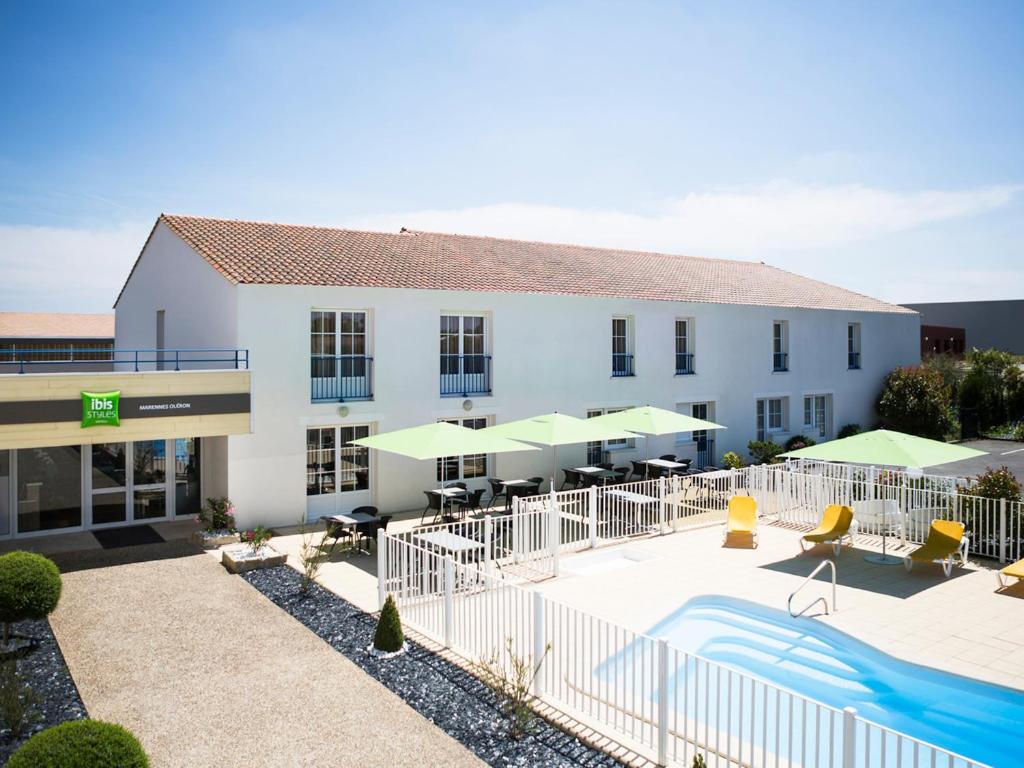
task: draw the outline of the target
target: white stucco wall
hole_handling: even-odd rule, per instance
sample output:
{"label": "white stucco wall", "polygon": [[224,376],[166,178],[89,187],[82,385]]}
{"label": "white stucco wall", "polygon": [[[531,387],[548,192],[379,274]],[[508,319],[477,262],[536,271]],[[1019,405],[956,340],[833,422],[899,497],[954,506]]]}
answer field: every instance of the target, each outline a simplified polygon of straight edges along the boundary
{"label": "white stucco wall", "polygon": [[[919,361],[919,320],[916,314],[863,313],[574,297],[388,289],[245,285],[237,287],[237,344],[250,350],[253,363],[253,435],[229,437],[230,466],[229,491],[243,523],[289,524],[305,513],[305,431],[308,426],[370,424],[376,433],[417,425],[444,417],[489,416],[495,424],[555,410],[582,417],[588,409],[649,404],[671,409],[684,402],[715,401],[714,420],[729,428],[717,434],[716,455],[732,449],[746,456],[746,443],[755,436],[755,398],[782,395],[790,398],[790,431],[773,439],[801,432],[803,395],[825,393],[833,395],[833,433],[847,422],[873,425],[873,403],[885,374],[894,367]],[[350,413],[342,419],[336,403],[310,403],[309,312],[312,308],[366,310],[370,316],[369,352],[374,358],[374,401],[345,403]],[[463,398],[439,397],[439,315],[448,311],[487,314],[493,362],[493,397],[474,396],[472,411],[463,411]],[[423,490],[436,486],[434,463],[371,452],[372,502],[384,512],[423,507]],[[610,377],[610,327],[613,314],[634,317],[636,377]],[[503,478],[550,474],[550,448],[540,452],[496,456],[488,471]],[[674,319],[695,318],[692,336],[696,375],[674,376]],[[772,374],[772,321],[789,321],[790,372]],[[862,323],[862,369],[847,370],[847,323]],[[694,455],[693,445],[677,445],[673,436],[650,439],[649,454],[674,453]],[[560,448],[558,467],[579,466],[585,457],[584,445]],[[643,440],[635,450],[616,453],[616,465],[644,456]],[[195,292],[187,291],[181,307],[195,306]]]}

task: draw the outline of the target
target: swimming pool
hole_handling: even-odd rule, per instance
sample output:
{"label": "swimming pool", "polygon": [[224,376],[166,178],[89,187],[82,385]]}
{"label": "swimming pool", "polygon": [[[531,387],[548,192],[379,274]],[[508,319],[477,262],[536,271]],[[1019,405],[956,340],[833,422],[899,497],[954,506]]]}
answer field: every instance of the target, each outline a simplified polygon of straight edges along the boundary
{"label": "swimming pool", "polygon": [[[791,619],[787,612],[728,597],[706,596],[689,601],[645,633],[648,637],[663,638],[674,648],[732,668],[834,708],[855,707],[862,718],[997,768],[1024,765],[1024,693],[899,660],[819,621],[809,618]],[[713,680],[701,682],[700,666],[691,666],[692,658],[670,672],[670,699],[678,708],[689,702],[688,688],[717,684]],[[604,661],[594,673],[607,681],[627,679],[630,663],[648,664],[634,648],[627,648]],[[744,730],[743,714],[735,714],[732,729]],[[768,721],[784,718],[786,712],[769,712]],[[801,754],[804,764],[820,764],[821,753],[813,761]],[[872,748],[858,743],[858,752]],[[798,723],[790,707],[788,718]],[[766,740],[784,741],[777,734]],[[884,763],[896,765],[892,755]],[[645,695],[655,695],[653,689],[645,689]],[[719,679],[718,688],[728,684]],[[864,763],[875,764],[870,757]]]}

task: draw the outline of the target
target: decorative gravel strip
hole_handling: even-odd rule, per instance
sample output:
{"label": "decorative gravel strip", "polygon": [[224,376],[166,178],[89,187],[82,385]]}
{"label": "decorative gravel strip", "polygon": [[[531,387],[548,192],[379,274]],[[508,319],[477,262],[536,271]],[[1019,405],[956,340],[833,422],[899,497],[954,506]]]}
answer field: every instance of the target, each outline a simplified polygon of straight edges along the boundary
{"label": "decorative gravel strip", "polygon": [[613,758],[585,745],[569,734],[539,718],[532,733],[517,741],[509,736],[509,725],[493,692],[472,675],[415,642],[409,642],[409,652],[400,657],[385,660],[375,659],[365,651],[372,639],[377,619],[316,584],[305,598],[298,593],[301,575],[288,566],[244,573],[242,577],[277,605],[405,701],[415,710],[475,753],[480,759],[493,766],[608,767],[623,765]]}
{"label": "decorative gravel strip", "polygon": [[39,639],[39,645],[26,655],[19,657],[16,662],[20,680],[28,684],[41,700],[39,707],[41,719],[17,740],[13,742],[6,727],[0,733],[0,764],[4,763],[19,746],[32,735],[44,729],[69,720],[86,718],[88,715],[47,620],[19,622],[13,625],[14,632]]}

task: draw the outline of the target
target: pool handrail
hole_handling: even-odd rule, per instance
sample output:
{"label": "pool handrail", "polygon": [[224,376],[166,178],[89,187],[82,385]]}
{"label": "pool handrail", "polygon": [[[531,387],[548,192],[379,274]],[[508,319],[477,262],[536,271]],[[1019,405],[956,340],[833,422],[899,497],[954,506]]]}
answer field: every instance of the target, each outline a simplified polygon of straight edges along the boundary
{"label": "pool handrail", "polygon": [[[837,610],[836,599],[837,569],[834,561],[829,559],[823,559],[814,569],[789,596],[787,602],[787,609],[792,619],[801,616],[819,601],[823,603],[826,615]],[[797,613],[793,612],[792,602],[794,598],[826,565],[831,567],[832,597],[832,607],[830,612],[828,600],[824,596],[819,596]]]}

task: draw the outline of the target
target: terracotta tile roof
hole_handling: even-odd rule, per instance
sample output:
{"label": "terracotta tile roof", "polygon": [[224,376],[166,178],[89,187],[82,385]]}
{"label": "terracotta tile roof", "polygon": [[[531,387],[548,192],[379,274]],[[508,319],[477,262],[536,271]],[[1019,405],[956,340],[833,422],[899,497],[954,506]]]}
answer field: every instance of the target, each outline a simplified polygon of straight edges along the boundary
{"label": "terracotta tile roof", "polygon": [[113,339],[115,335],[114,314],[44,313],[0,312],[0,338],[59,339]]}
{"label": "terracotta tile roof", "polygon": [[164,214],[159,219],[233,283],[250,284],[325,285],[552,294],[900,313],[909,310],[760,263],[582,246],[403,230],[395,234],[317,227],[202,218]]}

